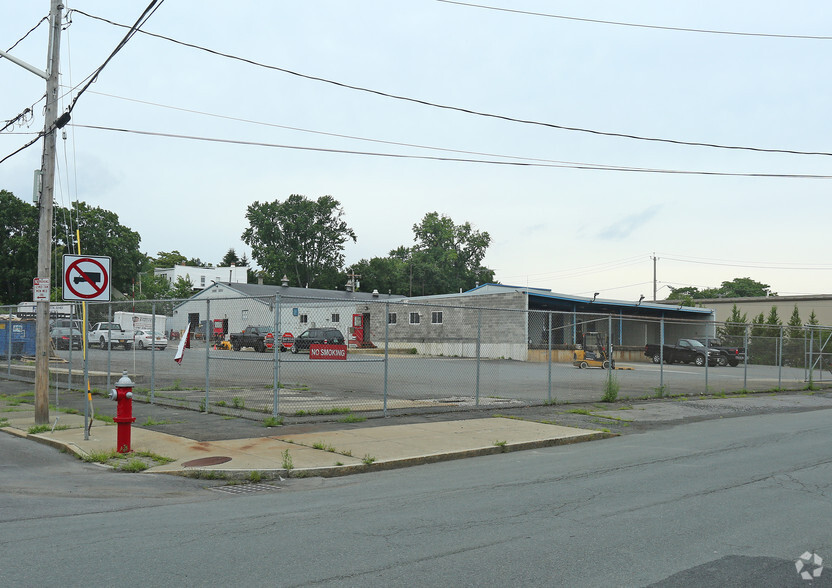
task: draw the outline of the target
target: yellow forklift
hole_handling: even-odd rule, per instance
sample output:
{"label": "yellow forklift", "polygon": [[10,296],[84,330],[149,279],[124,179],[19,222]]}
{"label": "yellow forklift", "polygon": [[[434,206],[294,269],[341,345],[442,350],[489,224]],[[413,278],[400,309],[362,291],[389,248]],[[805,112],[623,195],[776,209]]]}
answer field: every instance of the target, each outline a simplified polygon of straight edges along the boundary
{"label": "yellow forklift", "polygon": [[573,354],[573,366],[583,369],[594,367],[606,369],[611,367],[615,369],[615,364],[614,359],[610,367],[609,347],[607,338],[605,334],[598,332],[586,332],[581,335],[580,343]]}

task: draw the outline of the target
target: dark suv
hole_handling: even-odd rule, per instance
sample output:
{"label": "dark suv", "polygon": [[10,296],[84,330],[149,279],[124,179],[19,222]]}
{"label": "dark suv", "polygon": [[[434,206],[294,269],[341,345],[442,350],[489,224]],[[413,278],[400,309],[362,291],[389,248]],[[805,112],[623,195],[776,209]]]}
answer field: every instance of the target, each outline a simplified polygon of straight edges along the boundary
{"label": "dark suv", "polygon": [[312,344],[321,344],[342,345],[346,343],[343,335],[338,329],[330,328],[311,328],[296,337],[291,348],[291,353],[298,353],[299,350],[308,350]]}

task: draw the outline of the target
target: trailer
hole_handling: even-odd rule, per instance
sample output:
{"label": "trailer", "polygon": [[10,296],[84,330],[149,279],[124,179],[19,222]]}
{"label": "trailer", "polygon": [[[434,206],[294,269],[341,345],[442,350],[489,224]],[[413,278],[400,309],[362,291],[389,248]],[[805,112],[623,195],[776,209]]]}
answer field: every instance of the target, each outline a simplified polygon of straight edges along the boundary
{"label": "trailer", "polygon": [[[121,311],[118,311],[113,314],[113,321],[119,324],[126,330],[135,331],[139,330],[152,331],[154,327],[153,314]],[[166,333],[166,315],[155,314],[155,331],[161,333]]]}

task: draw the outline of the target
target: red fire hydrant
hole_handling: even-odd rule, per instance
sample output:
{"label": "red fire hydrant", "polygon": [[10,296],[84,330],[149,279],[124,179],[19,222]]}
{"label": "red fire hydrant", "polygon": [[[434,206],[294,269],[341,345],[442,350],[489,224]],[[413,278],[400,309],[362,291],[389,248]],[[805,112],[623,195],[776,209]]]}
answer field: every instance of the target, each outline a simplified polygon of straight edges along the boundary
{"label": "red fire hydrant", "polygon": [[129,453],[131,450],[131,423],[135,422],[136,418],[132,416],[132,399],[133,395],[132,391],[134,384],[128,376],[126,369],[120,379],[116,384],[116,388],[110,391],[109,398],[117,402],[117,409],[116,416],[113,420],[117,425],[117,452],[122,453]]}

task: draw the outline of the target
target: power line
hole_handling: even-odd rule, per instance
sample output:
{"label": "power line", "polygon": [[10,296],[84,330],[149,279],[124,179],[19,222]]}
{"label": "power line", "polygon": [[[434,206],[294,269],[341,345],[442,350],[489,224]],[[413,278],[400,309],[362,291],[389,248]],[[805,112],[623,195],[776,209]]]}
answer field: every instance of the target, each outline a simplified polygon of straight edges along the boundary
{"label": "power line", "polygon": [[45,16],[36,24],[25,34],[5,52],[9,53],[20,43],[24,40],[44,22],[49,20],[49,15]]}
{"label": "power line", "polygon": [[452,0],[435,0],[439,2],[469,7],[504,12],[581,22],[639,28],[698,33],[722,35],[774,38],[814,40],[832,40],[831,36],[798,35],[748,32],[664,26],[585,18],[512,9]]}
{"label": "power line", "polygon": [[583,165],[547,163],[516,161],[504,161],[405,154],[359,151],[353,150],[278,144],[254,141],[235,140],[139,130],[91,125],[73,124],[74,127],[125,133],[208,142],[308,151],[405,159],[413,159],[512,166],[553,168],[640,173],[651,173],[681,175],[697,175],[731,177],[749,177],[795,179],[832,179],[832,176],[824,175],[794,174],[746,173],[681,170],[611,167],[587,164]]}
{"label": "power line", "polygon": [[[801,155],[832,156],[832,152],[825,152],[741,146],[653,137],[562,125],[479,111],[467,108],[442,104],[345,83],[325,78],[314,76],[248,59],[174,39],[170,37],[144,31],[138,31],[146,35],[205,52],[270,70],[277,71],[305,79],[321,82],[343,88],[372,94],[392,99],[410,102],[436,108],[516,123],[589,134],[643,141],[731,150]],[[77,9],[71,11],[112,25],[126,28],[127,26],[104,18],[91,15]]]}
{"label": "power line", "polygon": [[754,262],[739,262],[711,261],[688,259],[664,255],[660,259],[695,264],[734,267],[740,267],[750,269],[796,270],[832,270],[832,265],[821,265],[797,266],[790,264],[781,264],[765,265]]}

